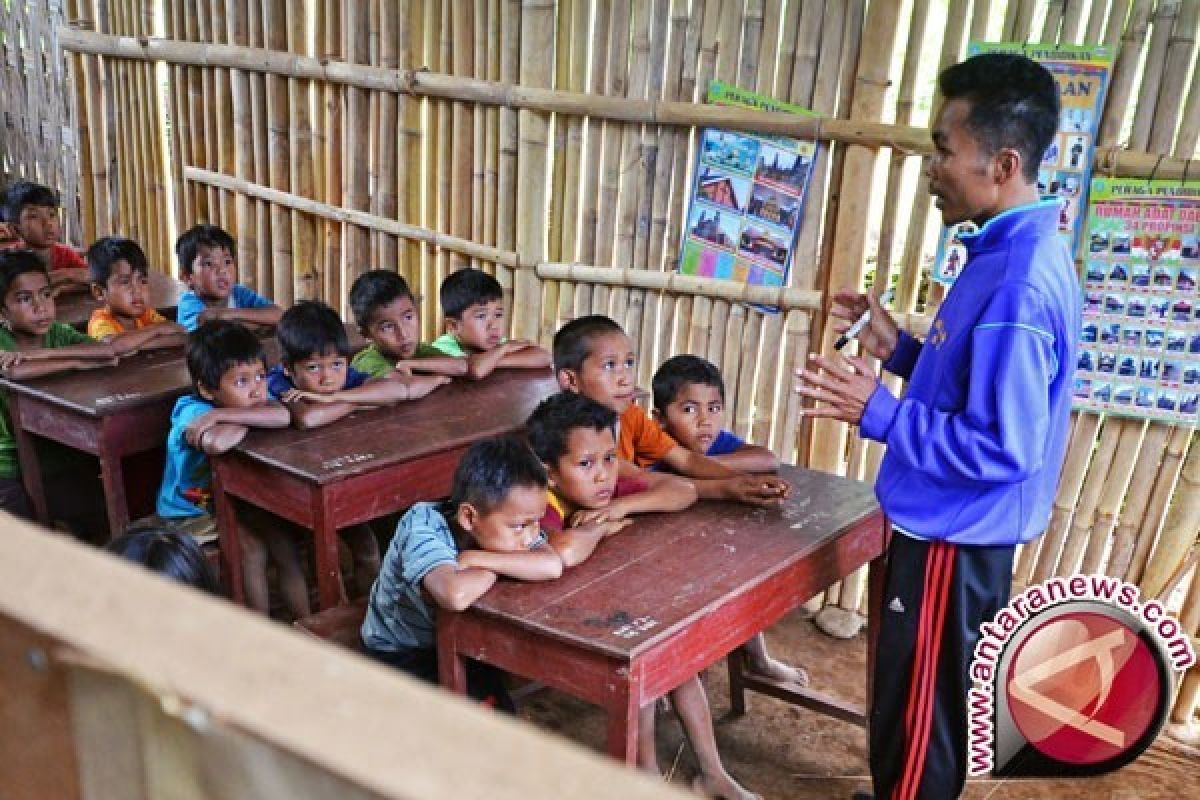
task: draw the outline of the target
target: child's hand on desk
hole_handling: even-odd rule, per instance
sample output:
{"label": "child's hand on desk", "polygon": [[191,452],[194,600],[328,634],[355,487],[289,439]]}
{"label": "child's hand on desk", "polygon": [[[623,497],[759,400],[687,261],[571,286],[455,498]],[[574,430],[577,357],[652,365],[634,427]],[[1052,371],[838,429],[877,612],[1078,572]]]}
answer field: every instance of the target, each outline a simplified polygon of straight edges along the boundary
{"label": "child's hand on desk", "polygon": [[22,362],[22,353],[15,351],[0,351],[0,373],[7,373],[11,368],[16,366]]}
{"label": "child's hand on desk", "polygon": [[439,387],[450,383],[451,379],[448,375],[413,375],[405,381],[408,391],[408,400],[418,399],[426,396]]}
{"label": "child's hand on desk", "polygon": [[772,506],[781,504],[790,494],[790,485],[779,477],[771,475],[740,475],[724,480],[725,499],[748,504],[762,506]]}
{"label": "child's hand on desk", "polygon": [[458,565],[460,569],[466,569],[470,568],[481,569],[492,571],[485,564],[487,561],[487,555],[486,551],[478,550],[462,550],[458,556]]}
{"label": "child's hand on desk", "polygon": [[411,377],[413,374],[411,362],[403,360],[400,360],[395,363],[394,368],[397,375],[405,377]]}
{"label": "child's hand on desk", "polygon": [[629,512],[618,499],[610,502],[608,506],[601,509],[582,509],[575,512],[569,518],[569,527],[574,528],[595,523],[618,522],[624,521]]}
{"label": "child's hand on desk", "polygon": [[332,393],[317,393],[293,388],[286,391],[280,396],[280,400],[285,404],[289,404],[302,401],[321,404],[328,404],[338,402],[342,402],[336,392]]}
{"label": "child's hand on desk", "polygon": [[184,432],[185,439],[189,445],[200,450],[202,436],[221,422],[220,415],[214,410],[200,415],[188,425]]}

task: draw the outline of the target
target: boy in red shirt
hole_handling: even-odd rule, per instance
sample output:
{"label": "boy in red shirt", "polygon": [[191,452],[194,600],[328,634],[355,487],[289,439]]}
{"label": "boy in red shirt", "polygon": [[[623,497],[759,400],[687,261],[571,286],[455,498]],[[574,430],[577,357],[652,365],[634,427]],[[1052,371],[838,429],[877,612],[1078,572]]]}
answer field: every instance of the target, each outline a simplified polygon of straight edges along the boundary
{"label": "boy in red shirt", "polygon": [[24,181],[11,184],[5,191],[0,209],[4,229],[0,231],[0,249],[27,248],[37,253],[43,260],[51,274],[51,286],[84,289],[88,286],[87,266],[82,256],[70,246],[60,243],[61,231],[59,194],[49,187]]}

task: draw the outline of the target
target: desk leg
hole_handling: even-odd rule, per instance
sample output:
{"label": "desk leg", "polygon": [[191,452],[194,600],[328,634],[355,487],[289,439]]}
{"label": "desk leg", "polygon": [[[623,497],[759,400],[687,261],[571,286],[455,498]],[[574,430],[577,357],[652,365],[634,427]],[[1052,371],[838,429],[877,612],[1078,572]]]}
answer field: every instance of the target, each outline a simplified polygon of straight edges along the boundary
{"label": "desk leg", "polygon": [[313,490],[312,501],[315,571],[317,582],[319,611],[339,606],[343,600],[343,590],[340,570],[338,548],[338,532],[334,522],[334,516],[328,505],[325,494],[319,486]]}
{"label": "desk leg", "polygon": [[213,463],[213,480],[214,500],[217,522],[221,576],[234,602],[245,606],[245,597],[243,580],[239,522],[234,498],[223,490],[223,482],[219,463]]}
{"label": "desk leg", "polygon": [[440,685],[450,691],[464,696],[467,692],[467,681],[464,657],[458,652],[456,622],[458,614],[439,609],[436,629],[437,641],[438,676]]}
{"label": "desk leg", "polygon": [[640,708],[638,694],[634,689],[628,675],[613,674],[610,679],[615,689],[607,708],[607,744],[609,756],[630,766],[636,766]]}
{"label": "desk leg", "polygon": [[8,396],[10,416],[20,464],[23,484],[32,503],[37,520],[42,524],[48,526],[50,522],[49,517],[47,500],[42,479],[41,469],[34,436],[24,429],[20,419],[21,409],[19,396],[14,392]]}
{"label": "desk leg", "polygon": [[729,677],[730,701],[730,714],[736,716],[744,715],[746,711],[745,693],[746,687],[745,673],[747,657],[744,647],[739,647],[729,653],[726,659]]}
{"label": "desk leg", "polygon": [[99,440],[99,457],[102,485],[107,507],[110,539],[121,535],[129,521],[129,515],[121,456],[113,452],[108,440],[107,431],[102,427]]}

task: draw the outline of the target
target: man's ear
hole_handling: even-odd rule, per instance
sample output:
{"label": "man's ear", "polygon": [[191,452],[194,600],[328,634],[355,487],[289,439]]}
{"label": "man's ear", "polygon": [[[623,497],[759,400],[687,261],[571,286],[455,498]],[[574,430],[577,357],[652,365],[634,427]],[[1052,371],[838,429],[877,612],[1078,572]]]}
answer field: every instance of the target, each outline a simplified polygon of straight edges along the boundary
{"label": "man's ear", "polygon": [[456,513],[456,520],[460,529],[468,533],[472,533],[479,517],[479,512],[474,506],[466,502],[460,503]]}
{"label": "man's ear", "polygon": [[556,376],[560,389],[566,391],[579,392],[579,381],[577,371],[566,368],[561,368],[556,371]]}
{"label": "man's ear", "polygon": [[1006,184],[1021,177],[1022,167],[1022,161],[1020,153],[1015,148],[1003,148],[993,157],[993,174],[996,184]]}

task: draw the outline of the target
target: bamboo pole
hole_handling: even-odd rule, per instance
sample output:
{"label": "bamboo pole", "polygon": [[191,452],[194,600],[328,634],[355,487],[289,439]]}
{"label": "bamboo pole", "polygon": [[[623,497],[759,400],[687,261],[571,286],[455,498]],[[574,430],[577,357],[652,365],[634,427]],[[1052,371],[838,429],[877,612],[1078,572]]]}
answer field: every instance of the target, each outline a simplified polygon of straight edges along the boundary
{"label": "bamboo pole", "polygon": [[[595,261],[602,264],[616,263],[614,250],[616,229],[620,166],[621,127],[614,121],[606,121],[602,127],[599,156],[599,194],[597,210]],[[610,96],[624,94],[628,75],[628,44],[630,33],[630,0],[617,0],[610,6],[605,94]],[[592,294],[592,313],[608,314],[610,293],[607,288],[594,288]]]}
{"label": "bamboo pole", "polygon": [[[116,185],[116,203],[118,230],[136,240],[140,240],[142,236],[137,210],[138,199],[132,188],[137,185],[134,158],[124,129],[129,123],[129,112],[121,114],[115,113],[107,117],[109,135],[113,145]],[[129,109],[130,82],[129,77],[131,61],[117,58],[106,63],[109,86],[107,97],[114,109]],[[124,30],[124,3],[114,1],[109,7],[109,30],[120,33]]]}
{"label": "bamboo pole", "polygon": [[[203,113],[205,109],[214,109],[216,104],[215,81],[215,70],[203,69],[199,72],[201,95],[201,111],[198,128],[204,132],[198,141],[200,159],[196,162],[211,170],[217,167],[217,127],[215,114]],[[207,44],[213,44],[210,30],[212,15],[212,0],[198,0],[190,6],[195,12],[195,31],[198,41]],[[221,196],[219,192],[209,191],[207,201],[208,218],[215,223],[223,224],[221,213]]]}
{"label": "bamboo pole", "polygon": [[[253,137],[253,179],[255,183],[265,185],[270,182],[267,94],[266,75],[253,72],[250,76],[250,94]],[[253,276],[253,286],[263,293],[270,292],[273,277],[272,250],[272,211],[268,203],[259,201],[254,217],[257,246],[257,260],[251,264],[239,257],[239,270],[244,281]],[[250,6],[248,32],[252,46],[262,49],[266,44],[262,3]]]}
{"label": "bamboo pole", "polygon": [[[269,182],[273,188],[283,191],[290,191],[290,174],[291,150],[288,132],[289,109],[287,80],[279,76],[269,75],[266,85]],[[262,292],[284,307],[291,306],[293,298],[293,260],[291,215],[285,207],[272,206],[269,214],[271,233],[271,262],[269,290]],[[287,46],[287,11],[285,0],[269,0],[263,7],[263,28],[268,48],[276,50],[285,50]]]}
{"label": "bamboo pole", "polygon": [[1115,434],[1118,438],[1116,453],[1105,480],[1105,489],[1099,501],[1093,528],[1084,553],[1081,570],[1088,575],[1102,572],[1106,562],[1105,556],[1111,543],[1123,500],[1130,483],[1147,424],[1143,420],[1125,419],[1120,421],[1119,433]]}
{"label": "bamboo pole", "polygon": [[[472,120],[472,170],[471,177],[472,193],[471,238],[478,242],[487,243],[488,239],[484,232],[485,211],[484,206],[486,146],[486,120],[487,108],[479,104],[472,104],[470,109]],[[475,79],[488,79],[488,35],[489,31],[488,0],[474,0],[473,17],[474,50],[473,57],[473,70]]]}
{"label": "bamboo pole", "polygon": [[1046,4],[1046,12],[1044,17],[1040,35],[1036,41],[1043,42],[1053,42],[1066,41],[1060,38],[1060,28],[1063,24],[1066,0],[1049,0]]}
{"label": "bamboo pole", "polygon": [[[135,96],[138,155],[141,167],[139,177],[140,194],[143,198],[145,249],[153,263],[161,263],[165,250],[161,221],[165,218],[167,209],[158,177],[158,168],[161,164],[157,157],[156,139],[160,128],[152,86],[155,64],[135,62],[132,67],[135,84]],[[153,23],[153,6],[142,6],[133,16],[134,34],[141,36],[148,35],[152,29],[145,26],[147,22]]]}
{"label": "bamboo pole", "polygon": [[[785,309],[810,312],[820,307],[823,300],[820,291],[747,284],[737,281],[686,275],[678,272],[657,271],[617,266],[612,267],[546,262],[536,264],[536,274],[544,280],[568,281],[598,285],[616,286],[714,298],[737,304],[766,304],[779,306]],[[523,260],[509,257],[509,265],[519,268],[527,267]]]}
{"label": "bamboo pole", "polygon": [[[471,127],[472,115],[466,103],[456,101],[449,106],[451,127],[446,131],[451,143],[449,150],[450,168],[446,175],[449,180],[449,191],[438,199],[448,207],[449,233],[460,238],[471,238],[472,200],[472,152],[474,137]],[[474,34],[470,2],[446,3],[451,18],[452,48],[449,67],[454,75],[469,76],[474,72]],[[448,267],[450,272],[470,266],[470,262],[451,257]]]}
{"label": "bamboo pole", "polygon": [[[568,119],[560,115],[552,121],[553,136],[547,234],[547,258],[553,261],[562,261],[564,229],[570,225],[566,218]],[[577,7],[585,0],[560,0],[556,10],[556,57],[554,63],[554,88],[562,88],[570,85],[573,60],[575,56],[573,32]],[[546,281],[542,286],[539,331],[539,338],[549,343],[559,326],[561,304],[565,296],[571,302],[572,287]]]}
{"label": "bamboo pole", "polygon": [[[376,145],[378,159],[376,163],[377,179],[371,194],[372,212],[384,217],[403,219],[398,213],[398,197],[401,185],[398,176],[400,158],[399,153],[402,143],[398,135],[400,95],[390,92],[372,93],[377,97],[378,109]],[[379,66],[386,69],[398,69],[404,66],[400,60],[400,32],[398,28],[406,23],[403,16],[386,7],[377,12],[379,29],[378,58]],[[375,242],[376,261],[372,266],[395,271],[399,260],[399,244],[394,236],[378,235]],[[362,265],[350,265],[355,276]],[[379,7],[373,3],[372,9]]]}
{"label": "bamboo pole", "polygon": [[1200,135],[1200,81],[1193,80],[1186,99],[1186,103],[1181,124],[1176,140],[1174,151],[1177,156],[1186,157],[1197,152]]}
{"label": "bamboo pole", "polygon": [[[1124,117],[1127,112],[1147,36],[1149,18],[1153,5],[1151,0],[1133,0],[1132,10],[1122,36],[1113,69],[1109,92],[1097,139],[1097,154],[1102,147],[1110,146],[1118,141],[1124,125]],[[1109,30],[1106,40],[1115,32],[1114,19],[1110,17]]]}
{"label": "bamboo pole", "polygon": [[[432,157],[429,181],[434,190],[428,195],[434,199],[433,204],[437,230],[451,232],[451,215],[455,152],[453,148],[453,102],[439,102],[432,105],[436,106],[436,124],[431,124],[436,144]],[[439,6],[441,23],[434,37],[438,47],[436,67],[443,72],[450,72],[452,68],[453,48],[452,34],[453,0],[443,0]],[[433,259],[434,273],[429,287],[440,286],[452,267],[452,254],[446,251],[438,251]],[[514,301],[506,304],[508,309],[515,309]]]}
{"label": "bamboo pole", "polygon": [[1132,476],[1124,505],[1121,509],[1119,522],[1114,533],[1112,549],[1107,570],[1109,574],[1127,579],[1136,544],[1137,531],[1143,520],[1162,458],[1170,427],[1160,422],[1151,422],[1148,426]]}
{"label": "bamboo pole", "polygon": [[1121,420],[1110,418],[1100,431],[1099,442],[1083,485],[1055,574],[1060,575],[1073,574],[1079,570],[1088,535],[1095,521],[1096,510],[1102,495],[1106,489],[1105,483],[1119,444]]}
{"label": "bamboo pole", "polygon": [[[1161,84],[1156,102],[1153,123],[1146,149],[1151,152],[1165,153],[1170,152],[1176,129],[1183,107],[1179,99],[1185,97],[1189,84],[1195,82],[1195,71],[1189,69],[1193,63],[1193,55],[1196,43],[1197,28],[1200,21],[1200,2],[1196,0],[1185,0],[1179,7],[1179,13],[1169,37],[1160,78]],[[1191,157],[1195,150],[1175,150],[1177,156]],[[1159,4],[1161,10],[1166,3]],[[1156,17],[1156,30],[1159,24]]]}
{"label": "bamboo pole", "polygon": [[[313,117],[311,106],[314,88],[312,82],[306,79],[290,79],[288,86],[290,124],[289,129],[290,170],[289,179],[292,190],[303,196],[316,197],[317,178],[315,168]],[[292,216],[292,248],[294,263],[291,287],[293,297],[297,299],[315,299],[320,297],[321,281],[318,266],[321,251],[318,247],[317,225],[314,219],[295,212]],[[289,14],[287,45],[290,52],[312,56],[308,15],[294,6]],[[335,296],[327,298],[335,307],[341,307],[340,298]]]}
{"label": "bamboo pole", "polygon": [[[368,184],[368,159],[361,156],[369,152],[369,132],[365,123],[369,114],[369,95],[363,87],[347,88],[345,103],[345,146],[347,152],[356,156],[343,160],[342,193],[344,205],[357,210],[369,209]],[[346,0],[342,7],[345,56],[349,63],[364,64],[369,56],[367,0]],[[370,241],[367,232],[356,226],[347,226],[343,231],[344,264],[346,274],[356,275],[370,267]],[[275,243],[276,253],[279,246]]]}
{"label": "bamboo pole", "polygon": [[[598,208],[603,126],[599,119],[588,117],[585,121],[585,155],[583,163],[580,193],[580,226],[578,258],[586,263],[596,263],[599,216]],[[602,95],[608,83],[607,69],[610,38],[609,33],[610,15],[604,7],[596,7],[592,25],[589,93],[594,96]],[[592,308],[593,292],[591,285],[576,286],[573,313],[576,317],[590,313]]]}
{"label": "bamboo pole", "polygon": [[[1130,138],[1130,143],[1138,149],[1145,150],[1150,140],[1151,128],[1155,123],[1158,112],[1159,89],[1162,85],[1172,32],[1179,9],[1179,0],[1163,0],[1156,5],[1150,39],[1146,54]],[[1177,109],[1177,102],[1171,105]]]}
{"label": "bamboo pole", "polygon": [[[206,113],[206,119],[212,122],[212,143],[210,168],[226,173],[234,170],[234,143],[232,138],[233,122],[232,118],[231,77],[228,68],[210,69],[214,105],[209,107],[214,113]],[[229,44],[226,15],[228,4],[214,0],[211,6],[210,20],[205,24],[208,42]],[[236,200],[220,192],[217,197],[219,212],[223,227],[231,231],[240,227],[235,214]]]}
{"label": "bamboo pole", "polygon": [[[422,108],[425,103],[420,97],[401,95],[399,105],[404,121],[403,157],[397,179],[402,181],[399,191],[398,219],[409,224],[422,224],[425,211],[422,206],[423,168],[421,154],[426,130],[422,123]],[[401,10],[401,65],[405,70],[422,66],[424,62],[423,39],[425,4],[419,0],[404,0]],[[408,242],[404,262],[405,273],[412,286],[420,286],[425,254],[424,248],[413,242]],[[435,316],[428,313],[424,324],[431,325]],[[494,233],[488,241],[495,242]]]}
{"label": "bamboo pole", "polygon": [[[560,228],[558,247],[559,258],[570,262],[577,258],[581,223],[580,219],[581,201],[582,163],[585,137],[584,118],[573,115],[564,120],[561,116],[556,119],[556,126],[565,123],[561,186],[563,220]],[[570,6],[568,58],[560,51],[559,57],[560,63],[566,62],[566,86],[572,91],[584,91],[588,60],[590,4],[584,0],[573,0]],[[577,289],[575,283],[559,283],[555,330],[574,317]]]}
{"label": "bamboo pole", "polygon": [[1144,597],[1161,597],[1169,584],[1169,580],[1177,571],[1186,558],[1189,551],[1196,546],[1200,532],[1200,448],[1190,448],[1180,475],[1180,481],[1161,533],[1139,584]]}
{"label": "bamboo pole", "polygon": [[[497,218],[496,246],[502,249],[516,249],[518,165],[518,114],[509,106],[499,111],[499,134]],[[522,8],[521,0],[501,0],[500,82],[514,85],[519,77],[521,52]],[[511,299],[514,279],[512,271],[500,270],[497,277],[508,296],[508,308],[515,309]]]}
{"label": "bamboo pole", "polygon": [[[89,109],[86,87],[83,77],[86,73],[88,57],[76,53],[69,56],[71,74],[75,76],[72,87],[75,144],[80,178],[78,185],[80,195],[81,223],[81,235],[85,241],[93,241],[96,237],[95,233],[96,227],[94,187],[90,179],[92,172],[92,154],[88,137],[90,115],[94,115],[98,109]],[[73,24],[81,24],[81,0],[69,0],[67,14]],[[0,153],[9,150],[0,133]]]}
{"label": "bamboo pole", "polygon": [[[1031,576],[1027,573],[1028,564],[1020,564],[1016,574],[1016,580],[1027,585],[1042,583],[1058,573],[1057,568],[1073,515],[1085,481],[1089,459],[1101,421],[1100,415],[1088,412],[1080,412],[1073,430],[1046,532],[1041,538]],[[1023,554],[1028,553],[1032,556],[1035,549],[1027,546]]]}
{"label": "bamboo pole", "polygon": [[[323,104],[321,117],[324,136],[323,183],[323,196],[325,201],[335,206],[342,206],[343,109],[344,90],[334,83],[324,82],[321,91]],[[324,276],[322,283],[325,297],[331,300],[343,296],[341,276],[343,265],[342,243],[343,223],[327,220],[322,227]],[[341,3],[337,0],[326,0],[322,3],[323,17],[318,30],[322,31],[322,58],[329,60],[338,59],[343,54]]]}
{"label": "bamboo pole", "polygon": [[1138,533],[1138,542],[1131,562],[1127,580],[1142,583],[1151,548],[1157,543],[1170,499],[1175,490],[1178,477],[1193,434],[1192,429],[1173,426],[1166,449],[1151,495],[1147,510]]}
{"label": "bamboo pole", "polygon": [[[178,63],[171,63],[169,67],[168,99],[171,131],[172,178],[174,182],[176,225],[177,232],[182,233],[194,218],[192,188],[183,180],[182,171],[186,162],[185,155],[190,152],[190,117],[187,111],[186,101],[190,94],[188,84],[189,69]],[[184,35],[182,0],[169,0],[165,5],[167,16],[166,35],[173,40],[181,39]],[[99,126],[93,125],[91,133],[95,133]]]}

